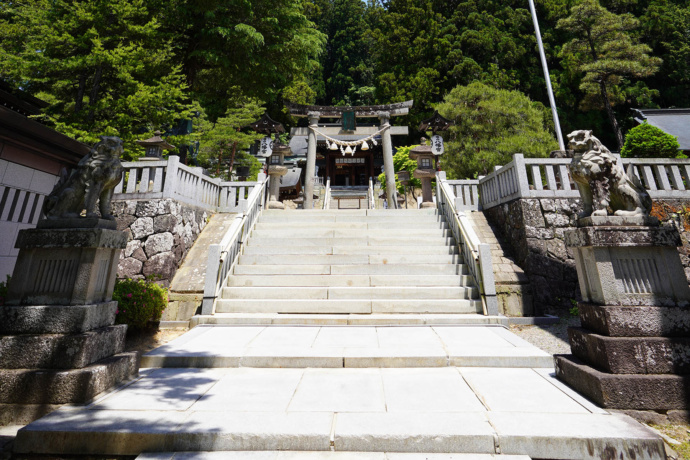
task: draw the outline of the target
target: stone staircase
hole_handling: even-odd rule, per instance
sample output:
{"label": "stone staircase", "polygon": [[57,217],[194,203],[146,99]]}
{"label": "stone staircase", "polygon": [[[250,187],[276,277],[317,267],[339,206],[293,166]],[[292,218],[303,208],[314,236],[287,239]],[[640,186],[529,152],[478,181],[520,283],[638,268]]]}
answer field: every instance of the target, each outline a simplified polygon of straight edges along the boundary
{"label": "stone staircase", "polygon": [[471,283],[453,240],[443,221],[434,211],[334,211],[308,212],[265,211],[259,220],[216,306],[216,313],[291,313],[326,314],[417,313],[481,313],[482,309],[477,290]]}
{"label": "stone staircase", "polygon": [[509,332],[498,317],[484,316],[478,295],[442,219],[432,210],[264,211],[231,274],[213,315],[194,317],[192,331],[143,356],[140,378],[83,406],[65,407],[23,428],[15,442],[15,451],[22,454],[137,456],[143,459],[340,460],[563,459],[606,458],[665,459],[662,440],[629,418],[600,409],[555,379],[552,357]]}

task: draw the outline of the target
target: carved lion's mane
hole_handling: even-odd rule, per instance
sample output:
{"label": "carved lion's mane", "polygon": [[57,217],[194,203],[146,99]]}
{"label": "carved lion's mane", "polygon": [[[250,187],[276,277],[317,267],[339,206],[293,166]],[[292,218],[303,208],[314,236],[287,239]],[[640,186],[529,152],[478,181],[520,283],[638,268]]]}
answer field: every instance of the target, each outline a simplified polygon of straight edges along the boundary
{"label": "carved lion's mane", "polygon": [[119,183],[122,177],[123,171],[119,158],[123,151],[123,143],[120,138],[101,136],[100,141],[91,149],[90,153],[82,158],[75,169],[68,174],[63,171],[60,180],[45,201],[43,211],[48,219],[67,218],[79,217],[84,209],[87,217],[99,217],[95,212],[96,205],[98,201],[101,218],[115,220],[109,211],[114,187]]}
{"label": "carved lion's mane", "polygon": [[569,147],[573,152],[573,158],[570,168],[572,178],[579,186],[583,200],[584,210],[580,217],[592,215],[607,215],[611,212],[616,215],[627,216],[648,215],[651,210],[652,204],[651,199],[637,177],[629,177],[612,153],[588,130],[579,130],[568,134]]}

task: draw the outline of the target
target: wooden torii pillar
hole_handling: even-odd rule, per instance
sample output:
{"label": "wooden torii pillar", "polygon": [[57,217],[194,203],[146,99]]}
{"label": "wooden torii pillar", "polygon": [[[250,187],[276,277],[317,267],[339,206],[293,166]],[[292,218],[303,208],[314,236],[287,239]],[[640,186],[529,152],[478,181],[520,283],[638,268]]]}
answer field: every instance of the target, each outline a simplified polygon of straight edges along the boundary
{"label": "wooden torii pillar", "polygon": [[[313,205],[314,177],[316,158],[316,149],[317,137],[312,128],[318,129],[318,121],[322,118],[342,118],[344,112],[354,112],[356,118],[380,118],[380,128],[387,128],[381,133],[384,165],[384,171],[386,175],[386,193],[389,208],[397,208],[397,193],[395,185],[395,174],[394,170],[391,134],[404,134],[400,132],[392,133],[394,127],[390,127],[389,121],[391,117],[406,115],[413,104],[413,100],[400,103],[371,106],[322,106],[291,104],[287,104],[290,114],[297,117],[309,117],[307,160],[305,175],[304,209],[311,209]],[[292,131],[295,133],[303,131],[298,128]],[[324,134],[334,135],[329,132]],[[346,134],[353,134],[351,131]],[[356,129],[355,134],[359,134]]]}

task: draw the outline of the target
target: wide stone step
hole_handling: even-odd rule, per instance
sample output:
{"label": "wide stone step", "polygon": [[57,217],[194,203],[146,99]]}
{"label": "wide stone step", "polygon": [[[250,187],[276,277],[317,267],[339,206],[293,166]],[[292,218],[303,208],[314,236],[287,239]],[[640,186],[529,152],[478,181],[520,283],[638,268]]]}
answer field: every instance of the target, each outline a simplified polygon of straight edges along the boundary
{"label": "wide stone step", "polygon": [[342,216],[346,215],[353,216],[409,216],[432,215],[437,215],[437,210],[434,208],[427,208],[425,209],[376,209],[372,210],[366,209],[352,209],[348,210],[344,209],[339,210],[335,209],[326,210],[318,209],[297,210],[296,212],[280,210],[264,210],[263,215],[274,215],[293,216],[297,219],[304,215],[329,215]]}
{"label": "wide stone step", "polygon": [[387,236],[352,238],[325,238],[281,237],[279,236],[275,238],[271,237],[252,237],[248,242],[248,247],[255,246],[260,246],[265,247],[269,246],[282,248],[287,247],[308,247],[312,246],[323,247],[343,247],[347,249],[356,247],[369,246],[377,247],[378,246],[415,246],[430,247],[455,245],[455,240],[452,238],[439,236],[426,238],[420,237],[391,237]]}
{"label": "wide stone step", "polygon": [[272,313],[218,313],[214,315],[195,315],[190,322],[191,327],[205,324],[214,325],[317,325],[400,326],[427,325],[508,325],[508,319],[504,316],[492,316],[475,313],[459,314],[420,314],[386,313],[364,314],[294,314]]}
{"label": "wide stone step", "polygon": [[139,380],[84,407],[64,407],[20,430],[14,444],[14,455],[34,454],[111,456],[174,451],[248,451],[423,452],[450,452],[490,454],[521,454],[535,458],[582,459],[620,458],[665,459],[664,445],[660,437],[625,415],[605,413],[553,378],[551,369],[444,367],[400,369],[371,368],[309,369],[154,369],[143,372]]}
{"label": "wide stone step", "polygon": [[373,242],[378,238],[384,237],[389,238],[419,239],[426,238],[432,238],[439,239],[443,237],[451,237],[452,233],[448,230],[436,229],[399,229],[395,228],[379,229],[336,229],[316,227],[309,227],[305,228],[262,229],[256,229],[252,231],[252,237],[261,238],[354,238],[358,239],[365,238],[374,238]]}
{"label": "wide stone step", "polygon": [[427,230],[448,229],[447,223],[442,222],[432,221],[428,222],[412,220],[409,219],[405,221],[401,220],[394,222],[387,221],[377,222],[354,222],[350,221],[330,222],[313,222],[309,221],[281,222],[258,222],[255,227],[256,230],[274,230],[278,232],[282,232],[286,230],[307,229],[311,229],[350,230],[354,229],[361,230],[371,229],[378,230]]}
{"label": "wide stone step", "polygon": [[430,254],[457,254],[459,249],[455,246],[449,246],[445,241],[440,241],[436,244],[432,241],[421,240],[415,241],[407,241],[409,246],[404,245],[405,241],[392,241],[388,244],[368,245],[366,240],[359,245],[330,245],[327,240],[320,244],[305,245],[279,244],[279,240],[265,240],[270,244],[262,245],[258,242],[250,242],[244,249],[244,255],[260,255],[306,254],[323,255],[331,254],[354,255],[360,254],[379,255],[394,255],[407,254],[411,255]]}
{"label": "wide stone step", "polygon": [[457,275],[230,275],[227,282],[228,287],[239,286],[250,287],[254,286],[297,287],[304,286],[333,287],[395,286],[463,286],[463,276]]}
{"label": "wide stone step", "polygon": [[[304,451],[240,451],[226,452],[187,452],[145,453],[137,456],[136,460],[254,460],[382,460],[496,460],[495,456],[491,454],[434,453],[364,452]],[[501,455],[500,460],[530,460],[530,456],[522,455]]]}
{"label": "wide stone step", "polygon": [[553,367],[552,356],[522,340],[501,326],[410,326],[404,327],[368,326],[199,326],[186,335],[145,354],[142,358],[142,367],[315,367],[341,368],[346,367],[439,367],[453,366],[484,367]]}
{"label": "wide stone step", "polygon": [[392,299],[352,299],[348,300],[328,299],[324,300],[298,299],[217,299],[216,304],[216,312],[223,313],[240,313],[244,312],[259,313],[310,313],[335,314],[399,313],[411,313],[415,314],[434,313],[477,313],[482,311],[481,300],[451,299],[417,299],[405,300],[394,298]]}
{"label": "wide stone step", "polygon": [[472,287],[419,287],[397,286],[395,287],[227,287],[223,289],[222,298],[227,299],[335,299],[339,300],[372,299],[476,299],[478,294],[477,289]]}
{"label": "wide stone step", "polygon": [[[435,264],[337,264],[335,265],[317,265],[315,271],[318,270],[320,274],[327,274],[339,275],[348,274],[371,275],[381,274],[386,275],[400,274],[401,275],[430,275],[434,274],[443,275],[468,274],[466,265]],[[253,266],[237,265],[234,269],[234,275],[264,274],[267,275],[289,275],[298,273],[304,269],[305,265],[279,265],[269,266],[265,265],[259,266]],[[325,273],[326,267],[329,267],[329,271]]]}
{"label": "wide stone step", "polygon": [[438,215],[424,214],[418,214],[413,216],[405,215],[393,215],[379,216],[375,215],[363,216],[334,214],[330,215],[313,214],[303,214],[295,216],[291,213],[282,215],[274,214],[268,214],[264,211],[257,221],[261,223],[268,222],[276,223],[280,222],[289,223],[318,222],[378,222],[385,223],[430,222],[441,222],[444,217]]}
{"label": "wide stone step", "polygon": [[278,255],[274,256],[266,255],[241,255],[239,259],[239,265],[330,265],[353,264],[426,264],[430,263],[437,264],[457,264],[461,262],[461,258],[459,254],[405,254],[373,255],[359,254],[355,255],[333,254],[327,254],[325,255]]}

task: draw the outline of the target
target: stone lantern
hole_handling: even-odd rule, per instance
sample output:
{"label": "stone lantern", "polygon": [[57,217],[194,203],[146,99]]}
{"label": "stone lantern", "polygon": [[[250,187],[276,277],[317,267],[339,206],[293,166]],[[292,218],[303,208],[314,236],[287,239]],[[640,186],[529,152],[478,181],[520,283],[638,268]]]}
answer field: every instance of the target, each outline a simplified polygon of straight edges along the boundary
{"label": "stone lantern", "polygon": [[268,159],[268,165],[267,172],[270,177],[269,188],[269,200],[267,204],[267,209],[284,209],[284,205],[280,200],[280,188],[282,177],[287,174],[288,169],[284,164],[284,159],[285,155],[291,152],[290,148],[286,145],[281,143],[275,143],[271,155]]}
{"label": "stone lantern", "polygon": [[168,143],[161,136],[161,132],[157,130],[151,138],[144,140],[136,141],[137,144],[145,148],[145,156],[139,159],[146,161],[154,161],[162,159],[163,150],[171,150],[175,149],[175,146]]}
{"label": "stone lantern", "polygon": [[426,144],[426,139],[422,138],[422,144],[412,149],[409,154],[410,158],[417,161],[417,168],[413,173],[413,177],[420,180],[422,184],[422,201],[421,208],[427,208],[434,207],[432,192],[431,181],[435,178],[436,172],[434,166],[434,159],[435,155],[432,152],[432,146]]}
{"label": "stone lantern", "polygon": [[[267,209],[284,209],[284,205],[280,200],[280,189],[281,177],[287,174],[288,170],[284,163],[284,159],[285,155],[291,152],[290,148],[279,141],[279,134],[286,132],[282,124],[273,120],[265,113],[260,119],[249,125],[256,133],[266,134],[266,138],[262,140],[259,156],[266,157],[267,167],[267,172],[270,178],[269,185],[269,200],[267,204]],[[270,139],[271,133],[275,136],[275,142]]]}

